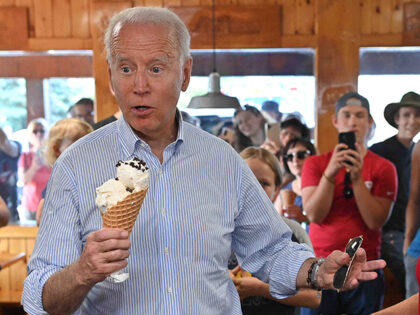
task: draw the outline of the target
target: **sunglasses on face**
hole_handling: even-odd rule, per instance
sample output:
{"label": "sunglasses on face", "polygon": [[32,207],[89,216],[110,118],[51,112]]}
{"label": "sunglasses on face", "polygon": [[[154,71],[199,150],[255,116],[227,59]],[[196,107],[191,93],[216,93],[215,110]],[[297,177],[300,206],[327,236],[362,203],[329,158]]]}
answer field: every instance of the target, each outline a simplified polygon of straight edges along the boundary
{"label": "sunglasses on face", "polygon": [[308,150],[304,151],[298,151],[293,153],[287,154],[284,155],[284,160],[287,162],[291,162],[296,155],[297,159],[302,160],[306,158],[308,154],[309,155],[310,155],[310,151]]}
{"label": "sunglasses on face", "polygon": [[38,134],[39,133],[44,134],[45,132],[45,130],[43,129],[35,129],[31,132],[33,132],[33,134]]}

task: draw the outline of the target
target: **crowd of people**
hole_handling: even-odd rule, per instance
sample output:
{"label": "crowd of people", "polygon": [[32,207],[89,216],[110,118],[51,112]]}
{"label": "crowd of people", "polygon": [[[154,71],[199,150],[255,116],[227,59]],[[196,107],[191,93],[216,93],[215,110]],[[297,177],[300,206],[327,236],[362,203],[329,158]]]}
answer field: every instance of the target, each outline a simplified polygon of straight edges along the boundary
{"label": "crowd of people", "polygon": [[[168,9],[143,7],[124,10],[111,19],[104,37],[112,89],[121,110],[96,125],[93,119],[93,102],[84,98],[70,107],[68,114],[73,117],[60,120],[50,130],[43,119],[32,120],[28,126],[30,150],[22,153],[19,143],[9,140],[0,129],[0,153],[1,175],[0,224],[21,219],[38,220],[39,234],[29,265],[22,300],[26,312],[33,314],[85,314],[281,314],[371,314],[381,310],[386,285],[382,270],[386,263],[397,278],[408,299],[394,308],[418,307],[418,298],[408,298],[417,294],[416,266],[420,252],[420,176],[420,147],[412,141],[420,130],[420,95],[409,91],[399,102],[388,104],[383,111],[387,122],[398,131],[396,135],[369,148],[367,142],[374,128],[369,101],[357,92],[346,93],[336,101],[332,124],[340,134],[351,133],[350,142],[341,141],[329,152],[319,154],[314,146],[311,132],[298,113],[281,113],[277,102],[265,101],[260,108],[245,104],[213,135],[200,129],[198,119],[176,108],[180,92],[187,90],[193,63],[189,53],[189,35],[185,24]],[[95,204],[96,187],[115,176],[115,163],[136,156],[146,162],[151,174],[149,189],[137,222],[131,234],[119,229],[102,228],[100,213]],[[123,268],[129,270],[130,278],[120,285],[107,279],[110,274]],[[343,252],[350,239],[358,236],[363,238],[362,248],[351,254]],[[351,260],[353,264],[343,279],[344,288],[334,286],[336,271],[349,265]],[[18,215],[16,185],[19,178],[23,183],[21,210]]]}

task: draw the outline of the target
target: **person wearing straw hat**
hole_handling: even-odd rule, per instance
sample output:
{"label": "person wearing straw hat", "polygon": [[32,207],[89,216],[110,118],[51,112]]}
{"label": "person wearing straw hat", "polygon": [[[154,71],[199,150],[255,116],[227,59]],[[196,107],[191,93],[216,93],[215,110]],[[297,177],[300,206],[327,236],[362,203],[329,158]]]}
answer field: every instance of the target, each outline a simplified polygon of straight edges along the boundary
{"label": "person wearing straw hat", "polygon": [[[188,88],[193,63],[189,48],[190,36],[183,21],[168,9],[155,7],[135,7],[124,10],[111,19],[104,37],[107,51],[110,81],[118,104],[123,114],[121,118],[83,137],[66,149],[56,162],[48,187],[42,221],[28,266],[22,297],[25,312],[32,314],[105,314],[242,315],[239,295],[228,273],[228,261],[233,249],[242,268],[269,284],[270,294],[279,299],[294,295],[300,287],[333,288],[334,273],[351,263],[349,254],[336,250],[324,260],[317,259],[307,246],[290,241],[291,232],[274,208],[271,201],[243,159],[224,141],[182,120],[177,105],[180,93]],[[116,175],[115,163],[136,157],[148,164],[150,179],[149,189],[131,234],[125,230],[102,227],[101,213],[95,203],[96,187]],[[349,290],[358,286],[359,282],[377,279],[375,270],[386,266],[383,260],[367,261],[366,252],[360,247],[355,255],[343,288]],[[123,283],[115,283],[107,276],[123,268],[131,275]]]}
{"label": "person wearing straw hat", "polygon": [[[393,206],[390,218],[383,227],[382,232],[382,237],[381,254],[383,259],[386,260],[389,267],[392,272],[399,281],[402,291],[406,290],[405,277],[405,270],[403,254],[403,250],[405,223],[405,213],[409,196],[410,175],[411,169],[411,158],[414,145],[413,139],[420,130],[420,95],[414,92],[409,92],[404,94],[400,102],[389,103],[384,110],[384,116],[386,120],[390,125],[398,130],[397,134],[379,143],[373,145],[370,150],[392,162],[396,168],[398,176],[398,192],[396,201]],[[417,284],[414,273],[414,279],[408,279],[407,284],[413,281]],[[416,262],[414,261],[414,271]]]}

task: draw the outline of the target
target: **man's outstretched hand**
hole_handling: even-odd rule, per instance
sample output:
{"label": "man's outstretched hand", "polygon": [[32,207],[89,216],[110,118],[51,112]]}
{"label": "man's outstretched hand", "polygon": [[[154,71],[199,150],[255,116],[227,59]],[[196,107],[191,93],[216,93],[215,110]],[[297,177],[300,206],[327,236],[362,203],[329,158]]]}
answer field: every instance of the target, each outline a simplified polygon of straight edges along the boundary
{"label": "man's outstretched hand", "polygon": [[[378,275],[375,270],[384,268],[386,266],[386,262],[382,259],[367,261],[365,249],[359,248],[356,252],[352,266],[343,287],[339,290],[350,290],[356,288],[359,284],[360,281],[367,281],[376,279]],[[336,250],[331,253],[326,259],[324,263],[321,265],[317,274],[317,283],[324,289],[335,289],[333,285],[334,274],[343,266],[348,266],[351,260],[350,257],[347,253]]]}

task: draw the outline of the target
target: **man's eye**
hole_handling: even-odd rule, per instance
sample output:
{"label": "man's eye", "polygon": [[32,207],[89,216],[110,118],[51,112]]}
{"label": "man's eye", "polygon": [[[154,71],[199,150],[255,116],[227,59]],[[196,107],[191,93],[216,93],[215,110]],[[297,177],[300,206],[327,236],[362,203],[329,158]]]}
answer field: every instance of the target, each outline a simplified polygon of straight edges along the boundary
{"label": "man's eye", "polygon": [[128,67],[122,67],[121,69],[123,73],[129,73],[130,72],[130,68]]}
{"label": "man's eye", "polygon": [[154,67],[152,67],[152,72],[155,73],[159,73],[161,70],[161,68],[156,66]]}

